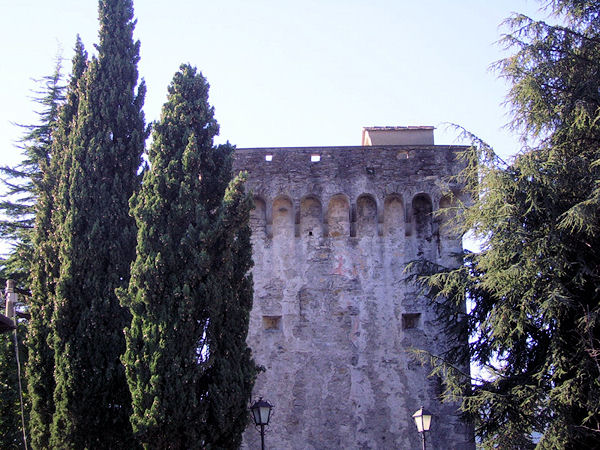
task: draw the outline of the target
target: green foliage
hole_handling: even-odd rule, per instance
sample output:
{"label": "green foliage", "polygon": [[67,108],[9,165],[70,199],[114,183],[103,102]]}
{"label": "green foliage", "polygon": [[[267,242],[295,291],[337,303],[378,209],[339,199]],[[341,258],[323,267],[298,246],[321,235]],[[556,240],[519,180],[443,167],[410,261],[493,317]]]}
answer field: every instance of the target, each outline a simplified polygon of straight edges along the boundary
{"label": "green foliage", "polygon": [[252,299],[252,287],[248,272],[251,265],[248,221],[251,199],[243,190],[243,178],[231,180],[233,146],[213,146],[213,137],[218,134],[218,126],[208,99],[208,83],[194,68],[183,64],[170,85],[168,99],[163,108],[160,122],[155,125],[154,140],[149,152],[150,170],[145,173],[142,189],[130,202],[138,227],[137,258],[132,266],[130,288],[121,291],[120,298],[132,313],[131,326],[126,330],[127,350],[123,358],[133,399],[132,425],[137,438],[147,449],[234,448],[239,446],[247,420],[247,406],[255,376],[256,368],[245,342]]}
{"label": "green foliage", "polygon": [[[432,295],[446,312],[453,311],[461,326],[454,329],[463,343],[470,336],[470,357],[483,374],[472,384],[469,375],[456,369],[468,361],[464,346],[457,346],[435,370],[447,379],[447,398],[461,398],[464,413],[473,421],[484,448],[552,448],[579,449],[596,448],[600,437],[600,230],[600,7],[594,1],[550,1],[550,7],[562,25],[554,26],[518,15],[506,21],[513,31],[503,40],[516,54],[498,63],[499,71],[513,84],[507,99],[513,110],[513,129],[522,131],[523,141],[530,143],[508,164],[497,158],[489,147],[479,142],[464,154],[469,168],[459,177],[474,201],[458,216],[459,232],[472,231],[481,241],[481,252],[464,254],[464,263],[459,269],[442,271],[426,279]],[[473,305],[468,315],[459,311],[466,298]],[[532,434],[541,438],[533,443]]]}
{"label": "green foliage", "polygon": [[[28,288],[32,269],[35,264],[34,250],[35,232],[34,225],[37,203],[49,193],[44,177],[50,165],[54,135],[57,125],[60,105],[64,102],[64,88],[61,75],[61,62],[59,58],[52,75],[43,78],[40,82],[41,88],[36,93],[35,102],[43,108],[38,112],[39,123],[32,125],[21,125],[26,132],[21,140],[22,160],[16,167],[4,167],[0,169],[4,177],[2,181],[6,189],[0,208],[5,219],[0,222],[0,237],[11,244],[11,251],[2,264],[2,278],[15,280],[21,287]],[[3,440],[0,444],[1,448],[19,448],[23,445],[21,427],[21,414],[17,388],[17,367],[14,355],[14,342],[11,346],[11,335],[3,336],[1,380],[5,383],[0,400],[2,419]],[[46,383],[53,383],[53,372],[44,373]],[[25,334],[25,325],[20,325],[20,336]],[[22,357],[21,362],[24,368],[27,359]],[[37,399],[34,389],[33,400]],[[52,390],[47,394],[52,398]],[[27,344],[31,344],[29,338]]]}
{"label": "green foliage", "polygon": [[206,332],[208,356],[206,376],[207,382],[205,436],[206,448],[221,449],[240,448],[242,436],[248,422],[248,405],[258,370],[252,358],[250,350],[246,343],[253,296],[253,285],[249,271],[252,265],[251,231],[249,225],[250,197],[244,194],[242,180],[239,176],[231,182],[224,196],[223,207],[224,213],[221,223],[216,224],[229,232],[221,236],[213,249],[214,255],[210,277],[212,300],[209,306],[210,316]]}
{"label": "green foliage", "polygon": [[[21,416],[21,409],[19,391],[19,385],[16,356],[15,351],[15,336],[14,332],[0,334],[0,448],[5,449],[20,449],[24,448]],[[22,341],[26,328],[24,324],[20,324],[17,331],[17,335],[19,344],[19,356],[21,367],[27,360],[27,350]],[[24,409],[26,413],[28,399],[26,390],[23,396],[25,404]],[[24,419],[27,421],[27,414]]]}
{"label": "green foliage", "polygon": [[129,267],[135,252],[135,223],[128,213],[128,200],[139,185],[138,169],[141,163],[141,155],[147,134],[142,110],[145,88],[143,82],[135,93],[138,78],[139,42],[133,42],[133,6],[131,0],[99,0],[100,38],[98,57],[91,60],[77,85],[77,114],[61,150],[62,167],[58,172],[56,201],[51,221],[57,225],[56,232],[60,269],[52,315],[52,345],[55,356],[54,412],[49,446],[56,448],[127,448],[131,446],[130,397],[120,356],[125,350],[123,330],[130,320],[128,312],[119,305],[114,289],[126,286],[129,279]]}
{"label": "green foliage", "polygon": [[[60,171],[64,169],[64,151],[76,112],[78,104],[77,85],[86,67],[87,56],[79,37],[76,42],[72,73],[68,87],[66,101],[60,107],[57,123],[53,130],[51,159],[41,167],[40,188],[35,209],[35,226],[32,239],[33,251],[31,270],[31,289],[32,295],[29,302],[31,318],[28,325],[27,342],[31,354],[27,367],[27,377],[31,400],[31,410],[29,426],[31,437],[31,445],[35,448],[48,448],[54,407],[53,395],[55,387],[54,376],[54,353],[50,344],[51,332],[50,324],[52,316],[55,287],[55,280],[59,277],[57,226],[52,217]],[[60,219],[55,217],[54,220],[60,224]]]}

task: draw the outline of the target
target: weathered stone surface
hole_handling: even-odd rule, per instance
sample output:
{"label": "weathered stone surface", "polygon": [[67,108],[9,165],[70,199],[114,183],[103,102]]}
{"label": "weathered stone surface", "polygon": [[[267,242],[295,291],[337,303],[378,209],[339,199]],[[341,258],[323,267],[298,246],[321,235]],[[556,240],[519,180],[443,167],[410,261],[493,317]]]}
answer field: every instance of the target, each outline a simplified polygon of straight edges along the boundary
{"label": "weathered stone surface", "polygon": [[[461,250],[461,241],[452,235],[450,228],[432,215],[432,211],[452,205],[443,196],[445,179],[462,168],[455,154],[463,148],[452,146],[377,146],[363,147],[237,149],[235,169],[248,171],[248,186],[255,195],[256,207],[252,214],[255,295],[248,340],[257,362],[267,369],[258,376],[255,392],[276,406],[266,438],[268,449],[412,449],[420,447],[420,439],[411,416],[423,404],[435,413],[433,430],[428,435],[429,449],[472,449],[470,429],[459,421],[455,405],[440,404],[436,399],[442,387],[410,354],[410,348],[421,348],[439,354],[448,346],[442,324],[427,303],[405,279],[404,269],[408,261],[422,257],[447,265],[456,265],[452,254]],[[260,448],[259,433],[249,427],[245,435],[244,448]]]}

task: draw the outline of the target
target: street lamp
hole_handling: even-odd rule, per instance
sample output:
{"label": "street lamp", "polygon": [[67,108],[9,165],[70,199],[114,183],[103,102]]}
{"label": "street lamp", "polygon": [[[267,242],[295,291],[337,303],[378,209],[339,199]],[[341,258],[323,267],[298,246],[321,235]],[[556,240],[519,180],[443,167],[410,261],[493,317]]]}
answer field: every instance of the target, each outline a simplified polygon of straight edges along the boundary
{"label": "street lamp", "polygon": [[419,433],[421,433],[422,438],[423,450],[426,450],[426,445],[425,434],[430,428],[432,416],[432,413],[427,410],[423,407],[422,407],[412,415],[413,418],[417,427]]}
{"label": "street lamp", "polygon": [[250,407],[255,425],[257,428],[260,427],[261,441],[261,449],[264,450],[265,449],[264,440],[264,427],[268,425],[270,420],[271,412],[273,405],[264,400],[260,396],[259,400],[254,402]]}

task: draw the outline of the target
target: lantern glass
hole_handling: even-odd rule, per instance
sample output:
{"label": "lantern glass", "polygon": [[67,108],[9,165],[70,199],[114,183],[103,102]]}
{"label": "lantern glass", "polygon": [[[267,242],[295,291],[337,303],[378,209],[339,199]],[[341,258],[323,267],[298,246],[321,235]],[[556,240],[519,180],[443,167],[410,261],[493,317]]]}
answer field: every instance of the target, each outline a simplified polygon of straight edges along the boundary
{"label": "lantern glass", "polygon": [[270,406],[261,406],[259,409],[260,419],[260,423],[266,425],[269,423],[270,416],[271,410]]}
{"label": "lantern glass", "polygon": [[431,423],[432,416],[428,414],[424,414],[422,417],[423,425],[423,431],[429,431]]}
{"label": "lantern glass", "polygon": [[251,410],[253,417],[253,419],[256,425],[260,425],[261,421],[260,412],[260,408],[256,408],[252,407]]}

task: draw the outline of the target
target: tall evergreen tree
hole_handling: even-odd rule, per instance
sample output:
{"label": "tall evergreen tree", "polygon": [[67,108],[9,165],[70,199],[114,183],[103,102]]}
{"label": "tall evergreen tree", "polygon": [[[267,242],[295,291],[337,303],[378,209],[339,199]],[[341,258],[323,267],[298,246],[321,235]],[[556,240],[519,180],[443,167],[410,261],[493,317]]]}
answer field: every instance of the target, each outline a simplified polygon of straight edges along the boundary
{"label": "tall evergreen tree", "polygon": [[58,217],[64,218],[57,231],[59,246],[60,275],[57,282],[52,324],[56,387],[54,394],[55,409],[51,431],[50,446],[57,448],[126,448],[130,446],[131,430],[129,419],[131,408],[130,397],[120,356],[125,350],[123,331],[131,316],[119,304],[114,289],[128,285],[129,268],[135,253],[135,223],[128,213],[128,200],[139,185],[139,170],[146,132],[142,110],[145,88],[143,83],[135,90],[138,80],[139,42],[133,42],[133,6],[131,0],[99,0],[100,34],[97,58],[92,59],[79,83],[79,100],[76,120],[68,138],[68,147],[64,149],[68,172],[61,173],[55,210]]}
{"label": "tall evergreen tree", "polygon": [[[561,26],[516,15],[507,22],[513,31],[504,40],[516,53],[498,64],[501,72],[512,84],[508,99],[514,114],[513,129],[522,131],[524,140],[530,143],[508,165],[499,159],[487,145],[479,143],[467,155],[471,164],[461,177],[474,201],[459,217],[463,233],[472,229],[482,241],[481,252],[465,255],[463,267],[429,277],[428,283],[442,307],[451,308],[464,326],[454,330],[471,336],[470,357],[486,375],[471,385],[468,376],[447,364],[438,364],[438,370],[446,375],[449,397],[460,396],[465,413],[473,420],[484,448],[596,449],[600,440],[600,259],[600,5],[584,0],[555,0],[548,3]],[[458,346],[445,362],[465,362],[465,349]],[[472,303],[472,309],[467,315],[455,307],[465,302],[465,295]]]}
{"label": "tall evergreen tree", "polygon": [[14,167],[0,167],[0,172],[5,190],[1,197],[0,208],[3,218],[0,222],[0,239],[11,245],[11,250],[7,258],[2,263],[2,278],[15,280],[19,286],[27,287],[33,252],[32,237],[34,226],[35,208],[36,200],[45,188],[42,181],[44,167],[48,166],[51,157],[52,133],[58,118],[58,110],[64,99],[64,88],[61,73],[61,59],[58,57],[54,73],[39,80],[40,90],[33,92],[36,96],[34,100],[42,108],[37,113],[39,120],[38,124],[20,125],[26,132],[20,141],[23,159]]}
{"label": "tall evergreen tree", "polygon": [[232,213],[241,216],[246,221],[233,237],[219,245],[210,282],[216,301],[212,302],[211,316],[207,330],[207,346],[210,351],[210,361],[206,375],[208,386],[206,401],[208,402],[205,426],[206,442],[212,444],[207,448],[224,449],[240,448],[243,434],[248,422],[248,406],[258,369],[253,361],[250,350],[246,343],[253,293],[252,279],[248,272],[252,265],[251,231],[248,222],[248,212],[247,207],[241,210],[237,209]]}
{"label": "tall evergreen tree", "polygon": [[208,83],[190,65],[183,65],[173,79],[160,121],[155,127],[153,143],[148,155],[152,169],[145,174],[142,190],[132,199],[131,206],[139,228],[136,260],[132,267],[131,282],[127,291],[121,291],[121,301],[131,309],[132,323],[126,331],[127,350],[123,358],[133,399],[132,425],[139,440],[148,449],[234,448],[239,446],[248,415],[247,406],[255,376],[256,368],[245,342],[252,299],[252,287],[248,272],[252,263],[248,223],[251,198],[243,192],[243,178],[231,179],[233,146],[212,146],[219,129],[208,101]]}
{"label": "tall evergreen tree", "polygon": [[[3,177],[2,182],[6,189],[0,205],[4,218],[0,223],[0,238],[11,245],[10,253],[2,263],[1,279],[13,279],[23,288],[29,289],[30,278],[34,257],[33,242],[35,230],[34,223],[36,202],[47,193],[47,188],[42,179],[51,159],[53,135],[57,122],[59,108],[64,99],[61,72],[61,59],[58,57],[54,72],[40,80],[40,88],[34,92],[36,96],[34,100],[41,109],[37,111],[38,123],[30,125],[19,125],[26,131],[20,143],[23,159],[16,167],[4,167],[0,168]],[[0,411],[1,421],[0,448],[22,448],[23,444],[17,367],[13,333],[1,336],[0,365],[0,380],[2,380],[0,392]],[[29,354],[20,339],[20,361],[23,368]],[[23,322],[19,327],[19,339],[24,336],[28,328]],[[53,380],[52,371],[48,379]],[[21,380],[25,389],[25,380]],[[25,401],[29,400],[25,392]]]}
{"label": "tall evergreen tree", "polygon": [[30,350],[30,357],[27,366],[27,378],[31,401],[30,427],[31,445],[35,448],[49,448],[50,427],[54,410],[53,396],[55,387],[54,376],[54,355],[49,340],[55,288],[55,281],[59,276],[57,236],[55,230],[56,226],[62,222],[62,218],[52,217],[55,197],[58,193],[58,183],[60,172],[66,170],[64,150],[68,147],[68,139],[75,117],[78,105],[78,83],[84,72],[87,62],[87,55],[78,36],[72,66],[72,73],[68,87],[66,102],[61,106],[52,135],[52,146],[51,157],[40,166],[41,173],[40,188],[35,211],[35,226],[32,239],[33,253],[31,268],[31,289],[30,310],[31,318],[29,322],[27,344]]}

